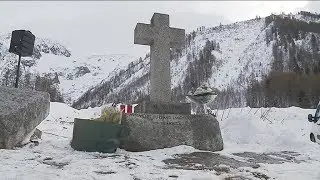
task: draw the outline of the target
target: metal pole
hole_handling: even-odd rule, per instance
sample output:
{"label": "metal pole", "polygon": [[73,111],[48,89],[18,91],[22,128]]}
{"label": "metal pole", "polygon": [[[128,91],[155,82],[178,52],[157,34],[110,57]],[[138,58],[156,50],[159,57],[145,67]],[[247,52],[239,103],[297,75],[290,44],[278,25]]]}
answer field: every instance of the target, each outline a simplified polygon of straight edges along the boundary
{"label": "metal pole", "polygon": [[19,74],[20,70],[19,72],[20,68],[21,57],[21,53],[20,51],[18,63],[17,71],[16,75],[17,73],[16,79],[15,88],[18,88]]}

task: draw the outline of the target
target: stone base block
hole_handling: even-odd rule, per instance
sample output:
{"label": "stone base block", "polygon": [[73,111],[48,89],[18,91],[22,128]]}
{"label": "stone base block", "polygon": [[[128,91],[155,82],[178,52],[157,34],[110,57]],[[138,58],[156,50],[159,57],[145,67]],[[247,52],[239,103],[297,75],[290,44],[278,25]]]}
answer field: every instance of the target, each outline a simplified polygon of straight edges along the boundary
{"label": "stone base block", "polygon": [[189,103],[167,103],[155,102],[147,100],[142,100],[144,101],[139,102],[135,109],[134,108],[135,113],[139,113],[156,114],[191,114],[191,104]]}
{"label": "stone base block", "polygon": [[123,116],[122,124],[129,130],[129,136],[122,144],[121,148],[130,151],[145,151],[172,147],[182,145],[188,145],[200,150],[213,151],[219,151],[223,149],[223,142],[218,121],[212,115],[188,115],[166,114],[150,114],[134,113],[134,114]]}
{"label": "stone base block", "polygon": [[22,90],[14,88],[0,87],[0,148],[10,149],[20,142],[24,140],[27,135],[48,116],[50,108],[50,97],[48,93],[33,91]]}

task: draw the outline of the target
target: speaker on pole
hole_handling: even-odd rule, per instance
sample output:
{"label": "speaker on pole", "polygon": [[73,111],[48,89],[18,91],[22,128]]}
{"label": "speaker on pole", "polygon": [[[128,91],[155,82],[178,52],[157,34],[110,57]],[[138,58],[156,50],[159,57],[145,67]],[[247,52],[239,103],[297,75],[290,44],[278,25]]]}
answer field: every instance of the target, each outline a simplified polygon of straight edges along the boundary
{"label": "speaker on pole", "polygon": [[30,31],[22,30],[16,30],[12,32],[11,41],[9,51],[11,53],[13,53],[19,56],[18,64],[17,69],[17,74],[16,79],[15,88],[18,88],[19,74],[20,67],[21,57],[27,57],[32,56],[34,47],[35,37]]}

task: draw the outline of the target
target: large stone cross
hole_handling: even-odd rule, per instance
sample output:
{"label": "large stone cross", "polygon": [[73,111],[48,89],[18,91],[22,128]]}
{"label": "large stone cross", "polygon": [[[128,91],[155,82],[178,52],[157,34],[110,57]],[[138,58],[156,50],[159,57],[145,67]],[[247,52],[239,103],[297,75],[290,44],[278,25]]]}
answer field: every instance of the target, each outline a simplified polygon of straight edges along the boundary
{"label": "large stone cross", "polygon": [[165,14],[154,13],[154,14],[151,20],[151,24],[138,23],[135,28],[134,35],[134,43],[136,44],[149,45],[150,47],[150,87],[150,101],[161,102],[166,103],[171,101],[171,87],[170,64],[170,48],[178,48],[184,45],[185,41],[185,29],[171,28],[169,26],[169,15]]}

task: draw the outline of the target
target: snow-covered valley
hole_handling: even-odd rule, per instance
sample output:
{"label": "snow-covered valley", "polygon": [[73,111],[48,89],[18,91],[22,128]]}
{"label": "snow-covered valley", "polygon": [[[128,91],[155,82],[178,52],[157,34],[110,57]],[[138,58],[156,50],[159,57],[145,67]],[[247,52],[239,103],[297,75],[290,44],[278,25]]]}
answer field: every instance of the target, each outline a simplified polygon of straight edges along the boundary
{"label": "snow-covered valley", "polygon": [[[180,146],[143,152],[130,152],[120,149],[114,153],[82,152],[73,150],[70,145],[73,133],[74,118],[94,118],[100,115],[102,105],[114,102],[128,104],[148,95],[149,85],[150,56],[139,58],[124,54],[102,55],[93,55],[86,57],[77,57],[68,49],[59,43],[45,38],[37,38],[33,57],[22,59],[21,87],[27,88],[26,84],[34,84],[29,89],[35,89],[38,76],[49,76],[63,97],[65,103],[50,102],[50,115],[37,127],[44,133],[38,144],[32,143],[10,150],[0,148],[0,179],[131,179],[135,180],[172,179],[222,179],[226,180],[245,179],[295,179],[320,180],[320,145],[309,141],[312,123],[308,122],[307,115],[314,114],[315,110],[296,107],[282,108],[254,108],[246,107],[246,99],[242,96],[243,102],[236,108],[224,109],[220,107],[211,111],[217,116],[224,144],[224,150],[215,153],[201,151],[188,146]],[[320,34],[313,31],[296,31],[297,37],[289,37],[291,32],[282,32],[276,24],[276,20],[290,22],[297,20],[300,24],[320,22],[319,18],[310,18],[301,14],[291,15],[268,16],[216,27],[205,27],[186,35],[187,45],[179,51],[172,51],[171,72],[171,85],[173,94],[181,97],[174,100],[182,102],[187,92],[205,82],[222,91],[231,88],[245,91],[252,80],[260,80],[269,74],[276,60],[281,60],[283,72],[289,71],[289,63],[303,72],[304,68],[313,66],[318,57],[320,44],[312,46],[312,39],[316,42],[320,42]],[[8,52],[10,35],[0,35],[0,85],[11,86],[14,81],[17,58]],[[301,91],[298,100],[312,102],[305,98],[310,91]],[[231,94],[224,103],[231,99],[237,99],[236,95]],[[267,18],[271,21],[267,24]]]}
{"label": "snow-covered valley", "polygon": [[[144,152],[129,152],[119,149],[115,153],[107,154],[95,152],[90,153],[75,151],[71,148],[70,143],[72,137],[73,121],[74,117],[88,118],[100,116],[100,107],[78,110],[74,109],[63,103],[51,103],[50,115],[37,127],[44,132],[39,145],[30,144],[24,147],[11,150],[0,149],[0,179],[101,179],[191,179],[293,179],[301,179],[316,180],[320,179],[320,173],[318,169],[320,165],[320,145],[310,142],[309,137],[311,125],[307,120],[307,114],[314,113],[314,110],[294,107],[286,108],[234,108],[216,111],[212,110],[216,114],[220,125],[224,142],[224,150],[215,153],[203,152],[187,146],[181,146]],[[247,163],[258,162],[252,166]],[[239,165],[232,165],[235,160]]]}

